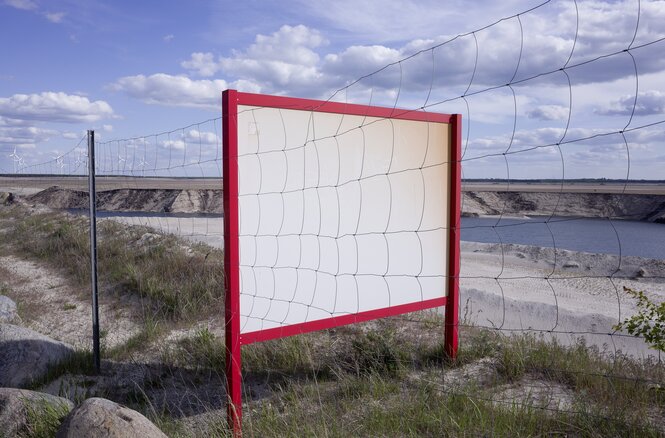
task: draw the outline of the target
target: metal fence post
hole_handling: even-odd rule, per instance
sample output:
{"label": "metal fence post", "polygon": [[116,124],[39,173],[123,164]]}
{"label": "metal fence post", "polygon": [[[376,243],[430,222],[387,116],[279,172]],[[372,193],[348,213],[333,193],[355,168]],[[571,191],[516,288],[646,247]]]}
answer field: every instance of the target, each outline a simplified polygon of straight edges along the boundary
{"label": "metal fence post", "polygon": [[96,198],[95,175],[95,153],[94,130],[88,130],[88,150],[89,208],[90,230],[90,246],[91,268],[92,304],[93,344],[93,359],[96,372],[100,373],[100,353],[98,299],[97,262],[97,248],[96,211]]}

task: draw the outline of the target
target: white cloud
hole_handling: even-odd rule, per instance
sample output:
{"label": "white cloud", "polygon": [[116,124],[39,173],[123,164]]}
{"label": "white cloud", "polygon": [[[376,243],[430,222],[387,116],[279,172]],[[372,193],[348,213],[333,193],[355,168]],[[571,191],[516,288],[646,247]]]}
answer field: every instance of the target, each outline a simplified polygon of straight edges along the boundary
{"label": "white cloud", "polygon": [[[350,74],[361,75],[380,68],[388,64],[398,61],[403,55],[401,50],[394,49],[378,45],[372,46],[352,46],[337,54],[328,54],[325,58],[325,70],[337,74],[343,74],[349,76]],[[356,69],[355,73],[352,69]]]}
{"label": "white cloud", "polygon": [[191,54],[190,60],[181,62],[182,67],[200,76],[207,77],[213,76],[220,68],[218,63],[214,59],[214,55],[211,53],[206,53],[196,52]]}
{"label": "white cloud", "polygon": [[[399,102],[442,102],[478,92],[544,73],[536,81],[540,87],[552,85],[560,96],[567,85],[565,74],[560,70],[572,55],[567,71],[574,86],[606,82],[634,76],[634,69],[629,55],[623,53],[588,64],[572,67],[576,63],[625,49],[630,43],[635,27],[637,10],[634,1],[627,0],[611,3],[594,0],[579,5],[579,18],[574,3],[556,2],[545,4],[528,13],[506,20],[470,35],[454,38],[449,35],[440,35],[425,39],[415,39],[395,47],[380,44],[351,46],[327,53],[324,49],[328,43],[320,31],[303,25],[282,27],[268,35],[259,34],[248,47],[225,56],[217,56],[210,52],[195,52],[179,65],[190,73],[186,76],[155,75],[130,77],[135,82],[142,78],[156,85],[160,77],[172,83],[174,90],[165,89],[166,96],[151,95],[148,89],[127,84],[128,78],[121,78],[115,86],[150,103],[164,103],[172,105],[199,105],[201,99],[196,91],[222,79],[226,85],[242,84],[245,89],[267,93],[327,98],[332,91],[363,77],[352,92],[359,97],[371,89],[374,96],[387,96],[379,104],[391,104],[390,96],[399,95]],[[445,16],[448,21],[461,13],[450,10],[443,12],[412,0],[389,5],[374,0],[363,4],[343,0],[327,7],[320,15],[332,19],[332,11],[344,10],[343,15],[360,23],[363,11],[373,10],[384,24],[402,21],[412,26],[415,21],[402,17],[404,8],[415,11],[424,22]],[[665,9],[648,4],[643,8],[637,41],[665,35]],[[657,45],[633,52],[638,59],[640,75],[665,71],[665,61]],[[567,116],[559,106],[566,106],[553,97],[549,99],[536,98],[532,101],[542,104],[525,113],[534,120],[561,120]],[[170,93],[193,97],[194,103],[167,98]],[[528,88],[534,81],[516,83],[514,88]],[[190,75],[210,78],[210,82],[190,80]],[[580,31],[575,41],[577,18]],[[315,1],[302,7],[314,8]],[[525,5],[517,0],[516,10]],[[177,93],[185,87],[187,93]]]}
{"label": "white cloud", "polygon": [[61,23],[63,19],[67,14],[61,11],[51,12],[43,12],[43,13],[39,11],[39,5],[35,1],[31,0],[4,0],[4,4],[11,7],[22,10],[29,11],[41,15],[49,21],[53,23]]}
{"label": "white cloud", "polygon": [[214,145],[219,144],[220,140],[216,134],[212,132],[198,131],[200,130],[192,129],[186,133],[185,138],[188,142],[193,143],[210,145]]}
{"label": "white cloud", "polygon": [[162,73],[158,73],[148,76],[141,75],[122,77],[110,86],[111,90],[123,92],[146,103],[191,107],[212,107],[219,108],[221,104],[221,92],[229,87],[225,80],[193,80],[183,75],[175,76]]}
{"label": "white cloud", "polygon": [[[609,2],[591,0],[579,3],[579,17],[574,2],[550,2],[535,10],[466,36],[437,35],[409,41],[399,36],[409,34],[409,29],[395,28],[396,37],[364,45],[352,45],[330,49],[322,33],[307,26],[283,26],[271,34],[257,35],[252,44],[222,56],[209,52],[195,52],[180,65],[189,75],[174,76],[165,74],[121,78],[112,87],[149,103],[219,108],[219,91],[228,87],[247,91],[321,98],[330,98],[331,91],[362,78],[350,88],[334,96],[336,100],[416,108],[427,102],[431,111],[463,113],[463,129],[470,129],[468,158],[497,153],[497,160],[511,143],[512,129],[516,129],[510,151],[523,151],[530,148],[623,129],[632,110],[636,80],[640,88],[635,115],[656,115],[665,113],[665,103],[663,41],[625,53],[632,39],[637,21],[637,3],[633,0]],[[348,8],[344,15],[356,21],[348,26],[382,27],[385,36],[394,30],[387,24],[401,19],[413,26],[414,21],[395,13],[397,3],[380,8],[384,2],[372,1],[359,4],[348,0],[331,3],[323,15],[332,17],[333,11]],[[583,176],[582,156],[592,157],[608,167],[622,152],[622,139],[615,135],[565,145],[566,163],[580,166],[575,171]],[[633,47],[665,36],[665,9],[662,2],[642,2],[640,25]],[[509,155],[512,163],[553,162],[556,173],[561,160],[557,146]],[[179,137],[168,147],[183,148],[197,139]],[[382,17],[368,24],[362,12],[373,8]],[[537,178],[537,171],[525,168],[517,171]],[[483,176],[494,175],[499,170],[483,167]],[[406,0],[398,4],[402,10],[416,1]],[[432,17],[443,14],[449,18],[456,15],[433,10]],[[475,169],[476,160],[465,164],[467,171]],[[303,7],[316,8],[319,0],[313,0]],[[652,152],[658,143],[651,140],[646,147]],[[429,34],[416,26],[414,35]],[[638,69],[637,78],[631,55],[635,57]],[[463,11],[478,10],[480,6],[472,5]],[[195,74],[206,80],[194,80]],[[578,17],[579,32],[575,41]],[[641,147],[638,141],[631,148]]]}
{"label": "white cloud", "polygon": [[102,129],[106,132],[112,132],[113,130],[113,126],[109,124],[104,124],[103,126],[102,124]]}
{"label": "white cloud", "polygon": [[159,142],[159,144],[162,148],[166,149],[179,150],[184,150],[186,145],[185,141],[181,140],[164,140]]}
{"label": "white cloud", "polygon": [[327,42],[318,31],[302,25],[294,26],[285,25],[271,35],[257,35],[254,43],[244,51],[235,52],[232,57],[224,57],[219,60],[219,67],[227,74],[235,77],[248,79],[257,84],[268,91],[274,92],[285,89],[308,88],[324,79],[323,75],[318,67],[320,57],[315,50]]}
{"label": "white cloud", "polygon": [[260,87],[251,81],[241,80],[229,83],[224,80],[193,80],[183,75],[176,76],[163,73],[159,73],[148,76],[141,75],[122,77],[109,86],[109,89],[125,93],[146,103],[172,106],[197,107],[216,109],[221,108],[221,95],[224,90],[230,88],[248,92],[257,92],[261,91]]}
{"label": "white cloud", "polygon": [[66,13],[62,12],[53,12],[51,13],[45,13],[44,15],[50,22],[55,23],[60,23],[66,15]]}
{"label": "white cloud", "polygon": [[[187,149],[198,153],[200,146],[216,146],[220,144],[221,140],[214,132],[201,131],[197,129],[191,129],[175,137],[172,135],[167,139],[159,140],[158,145],[164,149],[181,150]],[[201,153],[206,152],[210,152],[210,148],[206,148],[205,151],[201,149]]]}
{"label": "white cloud", "polygon": [[173,34],[168,34],[163,37],[163,41],[167,43],[171,42],[175,37]]}
{"label": "white cloud", "polygon": [[36,144],[44,142],[60,134],[60,132],[55,130],[39,128],[30,126],[25,126],[21,127],[0,127],[0,144],[6,144],[15,146],[19,148],[32,148]]}
{"label": "white cloud", "polygon": [[13,7],[17,9],[26,10],[34,10],[38,8],[37,4],[34,1],[30,0],[5,0],[4,3],[9,6]]}
{"label": "white cloud", "polygon": [[527,117],[542,120],[548,121],[557,120],[563,120],[567,118],[570,111],[568,107],[557,105],[541,105],[530,110],[526,111]]}
{"label": "white cloud", "polygon": [[648,115],[661,114],[665,113],[665,93],[657,90],[650,90],[638,93],[636,102],[634,95],[623,96],[619,100],[612,103],[609,108],[597,110],[597,113],[604,115],[629,115],[634,112],[635,115]]}
{"label": "white cloud", "polygon": [[100,100],[92,102],[86,97],[75,95],[71,95],[61,92],[44,92],[39,94],[16,94],[7,98],[0,98],[0,116],[11,119],[71,123],[92,122],[113,116],[113,110],[107,102]]}

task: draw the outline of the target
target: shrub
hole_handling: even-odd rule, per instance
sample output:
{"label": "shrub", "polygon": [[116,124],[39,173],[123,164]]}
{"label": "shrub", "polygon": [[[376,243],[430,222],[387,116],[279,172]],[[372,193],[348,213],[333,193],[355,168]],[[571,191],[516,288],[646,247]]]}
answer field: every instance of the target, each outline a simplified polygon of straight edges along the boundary
{"label": "shrub", "polygon": [[614,326],[614,329],[618,330],[625,329],[630,334],[636,336],[642,336],[649,345],[653,348],[660,351],[665,352],[665,301],[659,304],[654,303],[646,296],[644,292],[624,287],[624,291],[637,300],[637,305],[639,310],[637,314],[625,320]]}

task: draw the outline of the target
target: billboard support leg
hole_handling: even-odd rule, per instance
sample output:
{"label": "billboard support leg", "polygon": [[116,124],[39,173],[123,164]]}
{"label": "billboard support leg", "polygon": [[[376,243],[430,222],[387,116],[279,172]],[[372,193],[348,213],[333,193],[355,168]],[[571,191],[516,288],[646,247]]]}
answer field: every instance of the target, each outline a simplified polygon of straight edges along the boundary
{"label": "billboard support leg", "polygon": [[457,355],[459,339],[459,288],[460,254],[461,210],[461,132],[462,122],[461,115],[452,115],[450,170],[450,191],[451,197],[450,201],[448,263],[448,293],[445,310],[444,348],[448,358],[455,359]]}

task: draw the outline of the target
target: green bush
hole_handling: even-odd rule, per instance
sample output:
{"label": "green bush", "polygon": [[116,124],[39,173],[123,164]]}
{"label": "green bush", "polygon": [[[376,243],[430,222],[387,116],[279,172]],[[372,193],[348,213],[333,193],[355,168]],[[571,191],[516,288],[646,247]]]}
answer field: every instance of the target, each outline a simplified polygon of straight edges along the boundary
{"label": "green bush", "polygon": [[654,303],[646,296],[644,292],[624,287],[624,291],[637,300],[637,305],[639,310],[637,314],[625,320],[614,326],[615,330],[625,329],[631,335],[643,337],[648,344],[653,348],[660,351],[665,352],[665,301],[659,304]]}

